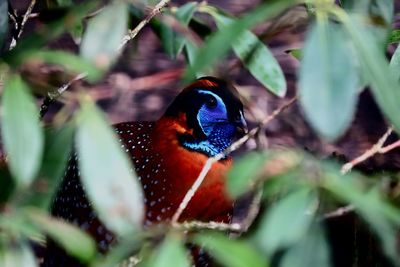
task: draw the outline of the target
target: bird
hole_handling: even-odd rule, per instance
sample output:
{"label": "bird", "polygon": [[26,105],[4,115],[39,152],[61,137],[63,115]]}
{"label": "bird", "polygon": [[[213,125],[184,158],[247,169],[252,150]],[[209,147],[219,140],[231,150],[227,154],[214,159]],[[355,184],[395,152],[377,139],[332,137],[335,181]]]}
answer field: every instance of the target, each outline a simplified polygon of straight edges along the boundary
{"label": "bird", "polygon": [[[152,122],[124,122],[113,125],[121,146],[132,162],[143,189],[146,214],[143,222],[145,226],[169,222],[184,197],[200,173],[206,162],[209,158],[221,153],[231,145],[234,140],[242,136],[246,131],[247,127],[243,112],[243,106],[236,90],[231,84],[221,79],[213,77],[203,77],[196,80],[181,91],[167,108],[163,116]],[[64,177],[54,198],[51,210],[52,215],[76,225],[93,237],[97,244],[97,248],[100,253],[106,253],[116,240],[115,235],[99,220],[88,198],[80,181],[80,173],[76,154],[73,154],[68,162]],[[231,219],[233,207],[233,201],[225,191],[226,174],[232,164],[232,158],[227,155],[212,166],[201,186],[197,191],[179,218],[179,222],[195,220],[205,222],[214,221],[229,223]],[[77,260],[68,255],[50,239],[42,267],[84,266]]]}

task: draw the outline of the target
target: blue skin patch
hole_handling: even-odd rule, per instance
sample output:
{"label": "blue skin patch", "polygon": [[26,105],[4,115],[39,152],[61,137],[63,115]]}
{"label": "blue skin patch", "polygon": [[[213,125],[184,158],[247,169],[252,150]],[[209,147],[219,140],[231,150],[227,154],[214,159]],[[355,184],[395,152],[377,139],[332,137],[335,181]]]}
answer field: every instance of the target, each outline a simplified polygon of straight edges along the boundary
{"label": "blue skin patch", "polygon": [[210,156],[214,156],[224,151],[231,144],[236,132],[236,128],[235,124],[229,121],[227,109],[222,99],[217,95],[211,92],[203,90],[199,90],[198,92],[206,95],[210,95],[210,99],[214,98],[212,105],[205,103],[199,110],[197,116],[198,123],[206,138],[205,140],[195,141],[187,141],[183,142],[183,146],[196,151],[202,152]]}

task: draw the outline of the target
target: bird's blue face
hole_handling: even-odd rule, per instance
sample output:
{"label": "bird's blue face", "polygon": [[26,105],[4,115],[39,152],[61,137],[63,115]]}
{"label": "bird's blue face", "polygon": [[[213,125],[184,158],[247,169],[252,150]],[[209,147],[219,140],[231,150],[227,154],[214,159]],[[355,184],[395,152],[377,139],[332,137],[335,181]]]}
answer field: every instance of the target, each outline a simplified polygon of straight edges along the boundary
{"label": "bird's blue face", "polygon": [[244,129],[246,126],[242,110],[235,110],[236,114],[230,114],[227,106],[220,96],[210,91],[199,89],[201,90],[197,90],[202,103],[199,108],[196,117],[197,122],[205,138],[194,140],[187,140],[182,143],[185,147],[205,154],[209,156],[214,156],[222,152],[229,147],[234,139],[238,134],[238,129]]}

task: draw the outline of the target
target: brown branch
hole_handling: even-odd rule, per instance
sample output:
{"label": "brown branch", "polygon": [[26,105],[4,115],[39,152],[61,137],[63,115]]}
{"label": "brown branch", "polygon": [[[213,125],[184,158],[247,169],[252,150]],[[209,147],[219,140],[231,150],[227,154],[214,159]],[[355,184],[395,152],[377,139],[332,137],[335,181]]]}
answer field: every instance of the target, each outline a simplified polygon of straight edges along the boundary
{"label": "brown branch", "polygon": [[134,29],[129,31],[127,35],[124,36],[120,45],[119,50],[122,50],[127,43],[131,40],[135,38],[138,33],[144,28],[144,26],[148,24],[152,18],[160,13],[162,9],[163,8],[171,1],[169,0],[161,0],[152,10],[146,17],[146,18],[139,23]]}
{"label": "brown branch", "polygon": [[36,3],[36,0],[31,0],[31,2],[26,11],[24,15],[21,23],[19,26],[19,31],[18,28],[18,24],[15,19],[15,22],[16,28],[18,31],[17,35],[13,37],[11,42],[10,45],[9,50],[12,50],[16,45],[19,38],[21,37],[24,27],[30,16]]}
{"label": "brown branch", "polygon": [[251,138],[255,136],[260,130],[263,127],[267,124],[283,111],[293,104],[297,99],[297,97],[294,97],[285,104],[277,109],[269,116],[264,120],[262,122],[259,126],[254,128],[250,131],[244,136],[232,144],[226,149],[222,152],[208,159],[203,167],[203,168],[193,184],[184,197],[175,213],[172,218],[171,222],[173,225],[177,223],[181,215],[188,205],[190,201],[201,185],[212,166],[212,165],[228,155],[239,148]]}
{"label": "brown branch", "polygon": [[393,127],[391,125],[384,134],[371,148],[366,151],[361,155],[347,163],[342,166],[341,173],[345,174],[352,170],[355,166],[368,159],[376,154],[383,154],[395,148],[400,146],[400,140],[392,144],[385,147],[383,147],[384,144],[389,136],[393,131]]}

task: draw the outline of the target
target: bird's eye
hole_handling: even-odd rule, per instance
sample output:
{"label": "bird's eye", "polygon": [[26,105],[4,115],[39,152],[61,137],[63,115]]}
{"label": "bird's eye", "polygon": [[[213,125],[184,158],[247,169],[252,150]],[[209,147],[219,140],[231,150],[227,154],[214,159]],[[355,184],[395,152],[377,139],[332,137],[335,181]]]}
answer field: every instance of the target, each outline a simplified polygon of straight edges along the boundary
{"label": "bird's eye", "polygon": [[212,97],[212,96],[208,98],[206,102],[207,103],[205,103],[208,108],[213,108],[217,107],[217,99],[216,101],[215,97]]}

